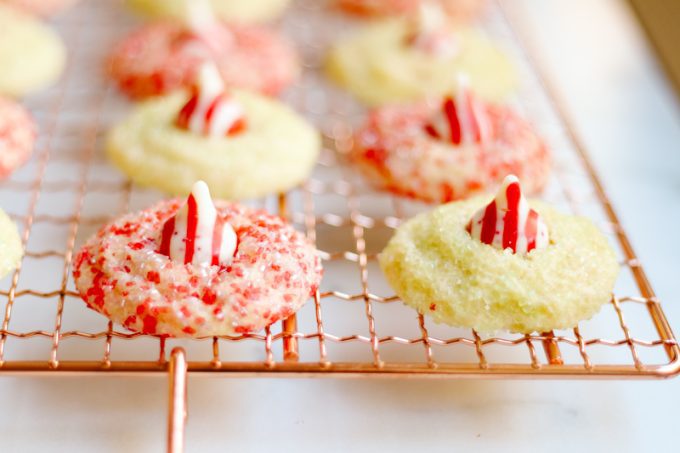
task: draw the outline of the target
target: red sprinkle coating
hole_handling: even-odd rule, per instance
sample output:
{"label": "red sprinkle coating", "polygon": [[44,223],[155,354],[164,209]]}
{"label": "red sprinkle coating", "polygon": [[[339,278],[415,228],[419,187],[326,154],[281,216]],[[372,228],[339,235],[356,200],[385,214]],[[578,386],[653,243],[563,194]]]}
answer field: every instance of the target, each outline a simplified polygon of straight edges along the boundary
{"label": "red sprinkle coating", "polygon": [[32,154],[36,138],[36,128],[33,120],[30,115],[22,106],[11,100],[0,97],[0,179],[4,178],[11,174],[16,168],[24,163]]}
{"label": "red sprinkle coating", "polygon": [[411,15],[416,13],[419,6],[426,2],[433,2],[441,6],[447,15],[458,21],[468,21],[479,15],[485,7],[486,0],[336,0],[339,7],[351,14],[363,16]]}
{"label": "red sprinkle coating", "polygon": [[540,191],[547,182],[550,169],[550,154],[544,143],[529,124],[512,110],[505,106],[485,104],[483,108],[493,135],[482,143],[464,142],[458,146],[434,138],[424,129],[440,104],[429,104],[424,102],[411,105],[389,106],[376,109],[369,113],[368,120],[357,132],[349,158],[376,186],[406,197],[441,203],[461,199],[493,189],[498,186],[506,175],[515,174],[522,180],[524,189],[529,193]]}
{"label": "red sprinkle coating", "polygon": [[158,22],[143,27],[125,38],[114,50],[109,62],[109,72],[118,83],[120,89],[133,98],[141,98],[168,93],[181,88],[192,88],[197,70],[206,59],[212,59],[218,67],[227,86],[252,90],[274,96],[295,81],[299,74],[299,62],[293,47],[284,37],[268,29],[256,26],[227,26],[233,37],[232,45],[214,50],[201,41],[192,38],[180,24],[172,22]]}
{"label": "red sprinkle coating", "polygon": [[127,215],[104,227],[84,245],[75,257],[73,275],[79,292],[88,306],[133,331],[173,337],[227,335],[257,331],[278,320],[283,319],[298,310],[317,289],[322,275],[320,260],[315,248],[298,232],[278,217],[235,204],[216,201],[218,215],[234,227],[239,241],[238,251],[229,267],[201,266],[174,262],[159,252],[164,222],[175,214],[185,200],[177,199],[159,203],[147,210]]}

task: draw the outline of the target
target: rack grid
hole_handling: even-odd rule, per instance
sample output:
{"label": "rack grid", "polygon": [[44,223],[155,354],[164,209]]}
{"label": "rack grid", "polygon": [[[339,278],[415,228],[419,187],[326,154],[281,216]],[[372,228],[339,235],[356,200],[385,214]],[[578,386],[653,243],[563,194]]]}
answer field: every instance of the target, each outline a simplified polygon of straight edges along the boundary
{"label": "rack grid", "polygon": [[325,276],[319,291],[299,313],[258,333],[191,340],[163,339],[126,331],[87,309],[75,290],[70,271],[74,250],[104,223],[122,213],[144,207],[163,197],[161,193],[134,186],[106,162],[101,149],[106,130],[129,111],[130,104],[117,94],[103,74],[107,50],[135,23],[117,2],[85,1],[55,22],[69,49],[71,61],[59,85],[27,101],[41,128],[34,159],[0,186],[0,202],[19,225],[26,254],[15,274],[0,281],[0,292],[4,313],[0,335],[0,373],[169,373],[171,378],[170,445],[181,445],[187,371],[201,375],[368,376],[490,378],[627,378],[672,377],[680,371],[679,348],[649,281],[555,92],[537,68],[535,49],[523,46],[521,18],[504,0],[494,4],[482,24],[516,60],[523,84],[515,105],[538,126],[554,152],[554,176],[542,197],[568,211],[589,216],[600,225],[618,251],[622,269],[612,300],[596,317],[570,330],[527,335],[500,333],[492,335],[438,325],[400,303],[380,274],[375,258],[395,229],[407,218],[432,206],[377,192],[343,163],[343,156],[351,146],[352,131],[365,112],[351,97],[326,82],[320,71],[326,46],[357,24],[328,9],[324,1],[299,0],[280,24],[299,46],[305,69],[301,81],[284,95],[284,100],[306,115],[324,134],[324,151],[310,180],[290,192],[247,202],[284,216],[316,243],[324,260]]}

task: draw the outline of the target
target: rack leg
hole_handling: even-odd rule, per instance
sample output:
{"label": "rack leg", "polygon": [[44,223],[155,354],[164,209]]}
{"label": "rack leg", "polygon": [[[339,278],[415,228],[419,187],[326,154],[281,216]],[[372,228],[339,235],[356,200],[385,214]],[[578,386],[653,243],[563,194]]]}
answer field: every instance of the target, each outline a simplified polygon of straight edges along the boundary
{"label": "rack leg", "polygon": [[[298,343],[298,339],[294,337],[284,337],[283,341],[284,353],[284,360],[287,361],[297,362],[299,359]],[[297,324],[296,315],[294,314],[288,318],[283,321],[283,329],[285,333],[292,334],[297,331]]]}
{"label": "rack leg", "polygon": [[549,364],[554,365],[561,365],[564,363],[561,354],[557,341],[553,339],[555,334],[551,331],[549,332],[542,333],[543,336],[547,337],[543,342],[543,347],[546,355],[548,359]]}
{"label": "rack leg", "polygon": [[[298,339],[292,336],[284,336],[283,340],[284,358],[285,362],[296,362],[299,360]],[[285,334],[294,334],[297,330],[297,322],[296,315],[293,314],[282,322],[282,329]],[[279,211],[280,218],[288,219],[287,199],[285,193],[280,193],[278,197]]]}
{"label": "rack leg", "polygon": [[186,354],[183,348],[178,347],[173,349],[171,353],[168,371],[169,375],[169,407],[168,420],[167,449],[168,453],[181,453],[184,449],[184,436],[187,413],[187,369]]}

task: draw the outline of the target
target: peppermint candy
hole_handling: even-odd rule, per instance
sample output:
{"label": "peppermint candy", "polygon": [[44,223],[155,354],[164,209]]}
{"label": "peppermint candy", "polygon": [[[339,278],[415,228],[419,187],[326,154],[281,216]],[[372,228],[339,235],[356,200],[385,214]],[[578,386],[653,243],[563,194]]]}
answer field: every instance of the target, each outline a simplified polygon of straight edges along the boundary
{"label": "peppermint candy", "polygon": [[509,249],[514,253],[524,255],[535,249],[545,249],[549,243],[548,229],[538,213],[529,207],[528,203],[523,195],[518,178],[512,174],[505,178],[501,187],[495,198],[484,208],[476,212],[467,226],[467,230],[474,239],[502,250]]}
{"label": "peppermint candy", "polygon": [[464,143],[482,144],[487,143],[491,140],[493,134],[492,127],[486,108],[483,102],[474,96],[465,77],[459,76],[458,81],[458,88],[455,96],[446,96],[435,113],[425,125],[424,129],[427,134],[436,139],[455,145],[460,145]]}
{"label": "peppermint candy", "polygon": [[210,3],[208,0],[193,0],[186,2],[186,33],[182,34],[179,42],[187,51],[209,59],[213,55],[218,54],[223,48],[233,45],[233,35],[229,29],[217,19]]}
{"label": "peppermint candy", "polygon": [[161,238],[159,253],[167,256],[172,260],[186,264],[203,265],[216,265],[229,266],[236,252],[238,239],[233,227],[219,216],[210,195],[209,189],[205,182],[199,181],[194,184],[186,204],[180,208],[176,214],[164,223]]}
{"label": "peppermint candy", "polygon": [[456,38],[446,21],[446,15],[439,4],[431,2],[420,2],[417,13],[410,23],[410,30],[406,40],[409,45],[428,54],[441,58],[451,58],[458,54],[459,48]]}
{"label": "peppermint candy", "polygon": [[197,83],[193,88],[191,97],[181,110],[176,121],[177,126],[183,129],[212,137],[222,137],[236,134],[242,131],[246,124],[244,111],[241,105],[225,90],[224,85],[218,70],[214,64],[204,63],[199,70]]}

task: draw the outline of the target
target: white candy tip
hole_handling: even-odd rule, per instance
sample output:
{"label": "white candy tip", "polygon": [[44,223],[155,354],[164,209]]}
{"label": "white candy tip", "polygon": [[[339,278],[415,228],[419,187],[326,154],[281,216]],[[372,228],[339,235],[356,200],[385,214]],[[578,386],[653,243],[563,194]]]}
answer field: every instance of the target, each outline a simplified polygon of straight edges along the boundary
{"label": "white candy tip", "polygon": [[430,19],[434,17],[434,18],[438,18],[439,14],[442,10],[439,4],[432,1],[422,1],[418,6],[418,13],[421,17]]}
{"label": "white candy tip", "polygon": [[215,209],[208,185],[204,181],[200,180],[195,182],[192,188],[191,195],[194,199],[197,205],[199,213],[199,218],[203,218],[205,214],[209,213],[213,213]]}
{"label": "white candy tip", "polygon": [[185,2],[185,9],[184,9],[188,25],[196,31],[200,31],[200,28],[215,22],[215,15],[211,4],[209,0],[192,0]]}
{"label": "white candy tip", "polygon": [[441,6],[439,4],[432,1],[424,1],[419,4],[415,19],[418,26],[422,31],[430,31],[435,30],[444,26],[444,13]]}
{"label": "white candy tip", "polygon": [[220,90],[221,91],[224,87],[223,79],[219,70],[214,62],[206,61],[199,67],[198,74],[198,83],[201,88],[209,92]]}
{"label": "white candy tip", "polygon": [[549,240],[547,227],[537,212],[531,208],[522,193],[518,178],[514,175],[507,175],[504,180],[494,200],[474,214],[466,229],[474,239],[502,250],[510,249],[515,253],[525,255],[534,249],[542,249],[548,246]]}
{"label": "white candy tip", "polygon": [[191,192],[194,195],[206,195],[206,193],[209,198],[210,197],[210,193],[208,185],[203,181],[202,180],[198,180],[193,184]]}
{"label": "white candy tip", "polygon": [[462,87],[465,88],[469,87],[469,81],[470,79],[468,74],[463,72],[458,72],[456,75],[456,82],[458,87]]}
{"label": "white candy tip", "polygon": [[160,252],[177,262],[205,265],[228,265],[231,261],[237,248],[238,238],[231,225],[221,219],[211,198],[208,186],[205,182],[200,180],[195,182],[187,201],[177,212],[174,216],[165,222],[162,230]]}
{"label": "white candy tip", "polygon": [[498,206],[502,206],[507,207],[507,193],[508,187],[514,184],[518,184],[519,190],[519,196],[523,203],[526,203],[524,195],[522,191],[520,182],[517,176],[510,174],[505,177],[503,181],[496,194],[495,199],[498,205]]}
{"label": "white candy tip", "polygon": [[516,176],[512,174],[510,174],[505,177],[502,184],[503,187],[506,187],[513,183],[519,183],[519,178]]}

